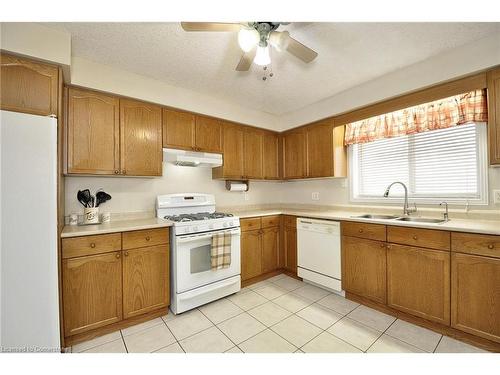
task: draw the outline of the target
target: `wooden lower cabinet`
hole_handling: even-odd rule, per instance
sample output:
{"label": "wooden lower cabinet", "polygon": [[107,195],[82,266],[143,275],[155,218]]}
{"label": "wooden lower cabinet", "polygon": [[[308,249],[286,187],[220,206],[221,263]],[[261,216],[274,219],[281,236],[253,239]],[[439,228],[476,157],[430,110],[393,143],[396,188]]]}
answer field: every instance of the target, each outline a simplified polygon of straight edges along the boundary
{"label": "wooden lower cabinet", "polygon": [[280,244],[280,231],[279,227],[263,228],[262,231],[262,273],[270,272],[278,269],[278,260]]}
{"label": "wooden lower cabinet", "polygon": [[342,266],[342,285],[344,290],[380,303],[386,304],[386,246],[385,242],[347,236],[342,236],[342,250],[341,254]]}
{"label": "wooden lower cabinet", "polygon": [[451,258],[451,326],[456,329],[500,343],[500,258],[496,258],[456,253],[452,253]]}
{"label": "wooden lower cabinet", "polygon": [[168,279],[169,281],[169,245],[163,245],[127,250],[123,251],[123,318],[127,318],[142,314],[168,306],[170,297]]}
{"label": "wooden lower cabinet", "polygon": [[74,335],[120,321],[122,317],[122,266],[121,251],[62,260],[64,331],[66,336]]}
{"label": "wooden lower cabinet", "polygon": [[283,243],[285,255],[285,269],[290,272],[297,274],[297,232],[296,228],[292,227],[286,227],[285,225],[284,230],[283,239]]}
{"label": "wooden lower cabinet", "polygon": [[241,232],[241,279],[244,281],[260,275],[262,272],[262,244],[261,229],[253,230]]}
{"label": "wooden lower cabinet", "polygon": [[433,250],[410,246],[390,244],[387,247],[387,305],[404,312],[446,325],[450,325],[450,253],[445,251]]}

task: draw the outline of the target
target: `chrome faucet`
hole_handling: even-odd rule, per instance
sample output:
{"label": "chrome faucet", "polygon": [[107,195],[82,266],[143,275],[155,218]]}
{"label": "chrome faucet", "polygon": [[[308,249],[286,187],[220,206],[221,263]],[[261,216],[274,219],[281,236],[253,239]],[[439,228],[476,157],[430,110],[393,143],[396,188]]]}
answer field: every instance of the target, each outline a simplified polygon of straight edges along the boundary
{"label": "chrome faucet", "polygon": [[414,204],[414,208],[410,209],[409,207],[408,198],[408,190],[406,185],[402,182],[397,181],[392,183],[387,187],[387,188],[384,194],[385,199],[389,196],[389,192],[391,188],[394,184],[399,184],[403,186],[405,194],[404,200],[403,213],[404,216],[408,216],[412,213],[417,211],[417,208],[415,202]]}
{"label": "chrome faucet", "polygon": [[441,206],[445,205],[443,206],[445,206],[445,211],[443,215],[444,220],[445,222],[449,221],[448,204],[448,203],[444,201],[439,204]]}

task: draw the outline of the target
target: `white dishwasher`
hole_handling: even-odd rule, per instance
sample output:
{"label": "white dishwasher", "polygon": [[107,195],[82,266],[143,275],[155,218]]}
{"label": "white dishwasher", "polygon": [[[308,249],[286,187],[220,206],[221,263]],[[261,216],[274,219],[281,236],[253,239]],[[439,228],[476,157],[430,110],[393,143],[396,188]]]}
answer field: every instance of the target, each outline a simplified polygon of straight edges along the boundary
{"label": "white dishwasher", "polygon": [[340,222],[326,220],[322,220],[303,218],[297,218],[298,267],[298,275],[306,281],[328,288],[338,293],[342,293],[341,282],[341,253]]}

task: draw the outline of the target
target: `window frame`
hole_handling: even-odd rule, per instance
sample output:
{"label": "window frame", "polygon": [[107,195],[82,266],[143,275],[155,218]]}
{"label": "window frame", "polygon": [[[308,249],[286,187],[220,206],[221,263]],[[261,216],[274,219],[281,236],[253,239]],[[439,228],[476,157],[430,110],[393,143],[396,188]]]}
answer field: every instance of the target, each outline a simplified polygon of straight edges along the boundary
{"label": "window frame", "polygon": [[[424,204],[438,204],[443,201],[453,204],[463,204],[483,206],[489,205],[488,188],[488,152],[487,129],[487,124],[483,122],[481,123],[476,123],[477,142],[479,198],[472,198],[453,196],[432,195],[426,196],[415,196],[411,195],[411,187],[408,186],[408,197],[413,202]],[[404,201],[404,197],[390,196],[384,199],[382,190],[379,196],[366,196],[360,195],[357,191],[357,181],[359,173],[357,158],[357,152],[354,151],[356,145],[348,145],[348,158],[349,166],[348,170],[349,192],[349,199],[351,203],[369,203],[376,204],[380,203],[389,204],[402,204]]]}

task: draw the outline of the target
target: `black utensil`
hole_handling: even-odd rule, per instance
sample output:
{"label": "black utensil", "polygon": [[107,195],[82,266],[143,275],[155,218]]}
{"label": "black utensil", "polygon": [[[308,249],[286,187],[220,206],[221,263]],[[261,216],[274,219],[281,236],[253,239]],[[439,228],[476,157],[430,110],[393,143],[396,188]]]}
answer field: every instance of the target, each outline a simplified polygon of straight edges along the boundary
{"label": "black utensil", "polygon": [[99,207],[100,204],[105,202],[111,199],[112,197],[108,194],[103,191],[98,191],[96,194],[96,207]]}
{"label": "black utensil", "polygon": [[85,208],[86,207],[88,208],[91,207],[90,202],[91,204],[92,196],[89,189],[86,189],[82,191],[82,194],[84,202],[86,202]]}
{"label": "black utensil", "polygon": [[87,207],[86,204],[85,198],[83,192],[79,190],[77,194],[77,200],[85,207]]}

